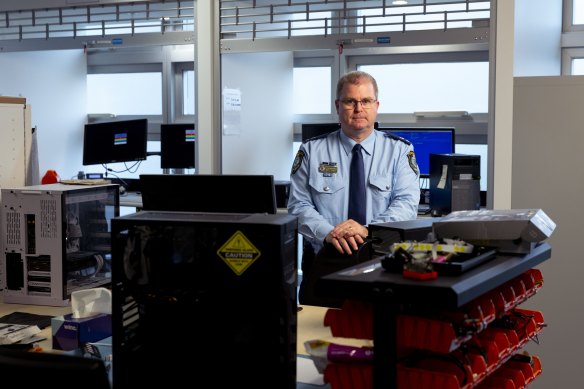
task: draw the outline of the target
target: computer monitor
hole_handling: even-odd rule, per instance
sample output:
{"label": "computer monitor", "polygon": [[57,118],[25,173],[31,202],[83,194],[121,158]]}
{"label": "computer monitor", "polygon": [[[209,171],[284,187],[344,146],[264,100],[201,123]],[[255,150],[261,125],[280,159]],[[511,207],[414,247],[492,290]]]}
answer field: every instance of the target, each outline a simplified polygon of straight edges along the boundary
{"label": "computer monitor", "polygon": [[429,178],[430,174],[430,154],[448,154],[455,153],[455,128],[449,127],[422,128],[416,127],[409,128],[403,127],[382,127],[378,130],[390,132],[403,138],[409,141],[413,144],[415,154],[420,173],[420,178]]}
{"label": "computer monitor", "polygon": [[147,119],[135,119],[133,120],[125,120],[105,122],[91,123],[86,124],[84,128],[83,159],[83,165],[91,165],[139,161],[146,160],[147,156],[147,133],[148,123]]}
{"label": "computer monitor", "polygon": [[0,376],[4,382],[22,383],[15,386],[32,387],[56,387],[66,389],[72,389],[81,387],[89,389],[110,389],[111,385],[104,361],[100,359],[59,353],[43,352],[34,352],[0,347]]}
{"label": "computer monitor", "polygon": [[[341,128],[339,122],[331,123],[303,123],[301,129],[301,141],[304,142],[309,139],[332,132]],[[378,127],[378,122],[375,122],[374,127],[376,130]]]}
{"label": "computer monitor", "polygon": [[340,124],[338,122],[332,123],[303,123],[301,127],[302,134],[301,135],[301,141],[304,142],[309,139],[318,136],[332,132],[340,128]]}
{"label": "computer monitor", "polygon": [[274,179],[272,175],[250,175],[176,174],[140,174],[140,187],[142,199],[142,209],[147,210],[222,213],[261,213],[276,214],[277,208]]}
{"label": "computer monitor", "polygon": [[160,129],[161,155],[160,161],[162,169],[188,169],[195,168],[195,142],[196,136],[194,123],[176,123],[174,124],[162,124]]}

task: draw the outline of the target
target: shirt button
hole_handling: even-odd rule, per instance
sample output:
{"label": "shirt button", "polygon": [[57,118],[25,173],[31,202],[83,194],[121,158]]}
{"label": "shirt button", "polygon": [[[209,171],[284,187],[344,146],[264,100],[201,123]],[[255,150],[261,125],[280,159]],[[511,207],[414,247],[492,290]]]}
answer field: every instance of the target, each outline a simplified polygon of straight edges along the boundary
{"label": "shirt button", "polygon": [[389,190],[390,188],[390,186],[388,185],[386,185],[386,189]]}
{"label": "shirt button", "polygon": [[322,189],[325,191],[329,191],[330,189],[330,187],[326,186]]}

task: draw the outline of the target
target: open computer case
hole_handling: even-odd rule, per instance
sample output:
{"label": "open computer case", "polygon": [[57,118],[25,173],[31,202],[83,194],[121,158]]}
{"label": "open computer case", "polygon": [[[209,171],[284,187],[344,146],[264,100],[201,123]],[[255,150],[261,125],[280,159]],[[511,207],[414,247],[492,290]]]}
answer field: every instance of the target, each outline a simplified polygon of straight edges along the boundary
{"label": "open computer case", "polygon": [[101,185],[67,185],[59,183],[11,188],[2,188],[1,193],[1,224],[2,234],[0,264],[0,285],[5,303],[66,306],[73,291],[106,285],[111,282],[111,219],[119,215],[119,186],[111,184]]}
{"label": "open computer case", "polygon": [[113,353],[116,359],[113,374],[114,387],[138,387],[162,380],[172,387],[174,383],[192,382],[195,388],[198,382],[212,382],[214,387],[269,387],[294,389],[296,385],[297,269],[297,218],[286,214],[243,214],[160,211],[142,211],[112,219],[113,268],[112,293]]}

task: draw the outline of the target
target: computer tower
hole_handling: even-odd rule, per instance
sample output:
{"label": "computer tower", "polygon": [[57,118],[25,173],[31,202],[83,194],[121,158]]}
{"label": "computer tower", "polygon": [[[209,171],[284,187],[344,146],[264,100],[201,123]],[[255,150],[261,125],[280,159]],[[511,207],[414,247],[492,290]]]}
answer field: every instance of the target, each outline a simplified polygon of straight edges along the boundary
{"label": "computer tower", "polygon": [[480,209],[480,155],[469,155],[452,153],[454,154],[430,154],[430,207],[432,211],[432,215],[437,216],[445,215],[453,211],[466,210],[475,210]]}
{"label": "computer tower", "polygon": [[212,381],[214,387],[256,387],[261,386],[292,389],[296,387],[297,275],[297,217],[285,214],[240,214],[157,211],[141,211],[112,220],[113,258],[113,285],[112,296],[113,350],[116,365],[113,369],[113,386],[122,388],[141,387],[153,382],[161,382],[161,373],[170,388],[191,381],[193,388]]}
{"label": "computer tower", "polygon": [[2,188],[1,193],[1,224],[2,232],[0,264],[0,285],[5,303],[66,306],[73,291],[106,285],[111,282],[111,239],[110,220],[119,215],[119,185],[65,185],[60,183],[12,188]]}
{"label": "computer tower", "polygon": [[277,208],[287,208],[288,201],[290,189],[290,181],[276,180],[274,182],[275,187],[276,201]]}

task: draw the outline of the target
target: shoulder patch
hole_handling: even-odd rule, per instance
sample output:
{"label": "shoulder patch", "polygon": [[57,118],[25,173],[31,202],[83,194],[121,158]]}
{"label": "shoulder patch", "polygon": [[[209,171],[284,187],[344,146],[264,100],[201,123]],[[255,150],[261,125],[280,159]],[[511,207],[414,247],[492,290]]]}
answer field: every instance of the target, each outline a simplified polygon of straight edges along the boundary
{"label": "shoulder patch", "polygon": [[396,135],[390,132],[386,131],[384,131],[385,138],[386,137],[406,143],[404,144],[410,145],[411,143],[410,141],[402,137]]}
{"label": "shoulder patch", "polygon": [[410,151],[407,155],[409,165],[417,176],[419,176],[419,169],[414,151]]}
{"label": "shoulder patch", "polygon": [[291,169],[291,174],[295,174],[297,172],[301,165],[305,154],[303,150],[298,150],[298,151],[293,162],[292,171]]}

